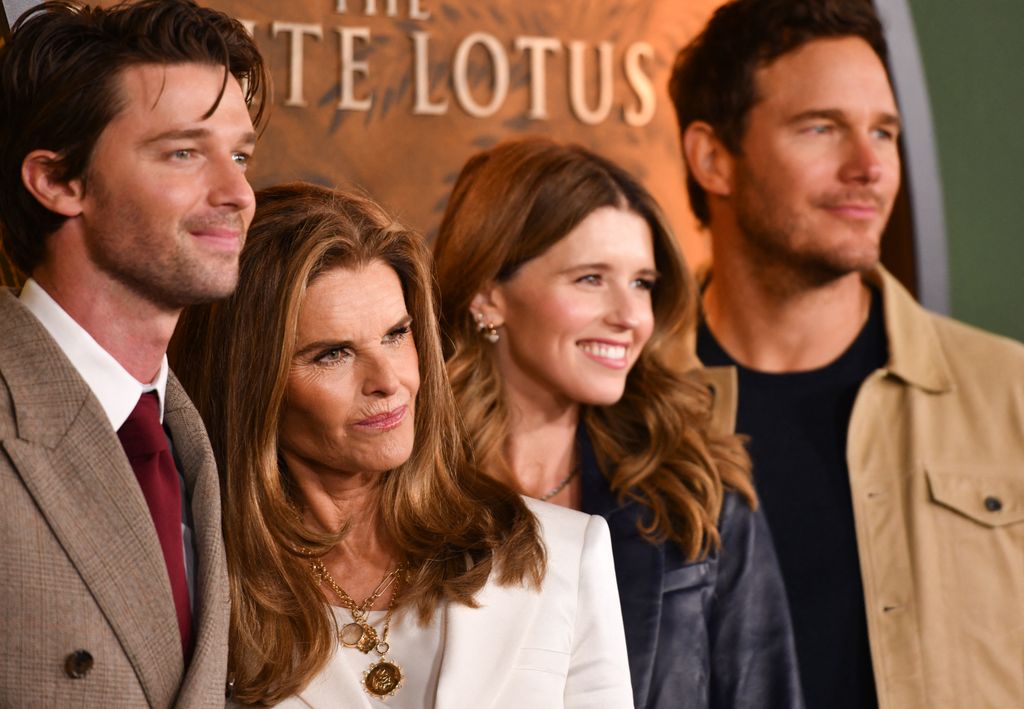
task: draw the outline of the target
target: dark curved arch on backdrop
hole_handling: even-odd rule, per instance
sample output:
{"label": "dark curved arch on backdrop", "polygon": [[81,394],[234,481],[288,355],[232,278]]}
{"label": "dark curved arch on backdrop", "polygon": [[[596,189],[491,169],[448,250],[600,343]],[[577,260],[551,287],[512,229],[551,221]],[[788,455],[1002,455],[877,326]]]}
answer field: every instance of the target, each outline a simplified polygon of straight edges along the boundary
{"label": "dark curved arch on backdrop", "polygon": [[930,310],[946,314],[950,311],[948,255],[942,186],[926,79],[908,0],[874,0],[885,27],[890,51],[890,69],[905,127],[902,144],[903,154],[904,188],[896,206],[884,243],[883,258],[916,294],[920,302]]}

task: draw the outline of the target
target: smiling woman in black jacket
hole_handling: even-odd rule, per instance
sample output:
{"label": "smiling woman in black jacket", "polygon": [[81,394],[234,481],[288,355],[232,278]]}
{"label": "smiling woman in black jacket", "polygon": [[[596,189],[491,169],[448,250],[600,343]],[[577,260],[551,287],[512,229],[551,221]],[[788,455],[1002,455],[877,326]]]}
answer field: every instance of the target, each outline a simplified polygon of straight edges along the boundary
{"label": "smiling woman in black jacket", "polygon": [[653,198],[621,168],[582,148],[533,139],[504,143],[471,158],[457,181],[434,248],[449,373],[463,417],[474,440],[481,469],[531,496],[605,516],[611,529],[635,700],[638,707],[801,707],[788,608],[767,526],[756,506],[749,461],[737,436],[711,422],[728,397],[716,397],[705,373],[681,367],[680,340],[694,330],[696,294],[681,253]]}

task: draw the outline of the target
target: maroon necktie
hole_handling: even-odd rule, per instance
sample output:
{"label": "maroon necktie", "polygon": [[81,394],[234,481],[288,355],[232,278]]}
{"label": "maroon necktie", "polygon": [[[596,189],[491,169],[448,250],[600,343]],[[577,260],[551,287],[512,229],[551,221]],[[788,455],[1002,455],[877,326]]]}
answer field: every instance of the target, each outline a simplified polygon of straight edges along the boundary
{"label": "maroon necktie", "polygon": [[182,500],[178,473],[160,419],[159,401],[155,392],[143,393],[135,408],[117,433],[143,493],[151,514],[166,564],[178,621],[185,665],[189,664],[193,641],[190,602],[185,570],[182,531]]}

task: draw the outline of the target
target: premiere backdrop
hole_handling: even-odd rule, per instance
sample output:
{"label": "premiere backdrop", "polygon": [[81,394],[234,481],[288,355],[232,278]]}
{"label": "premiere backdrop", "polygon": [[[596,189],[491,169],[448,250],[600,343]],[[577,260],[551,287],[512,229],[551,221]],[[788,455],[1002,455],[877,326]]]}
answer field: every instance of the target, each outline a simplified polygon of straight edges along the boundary
{"label": "premiere backdrop", "polygon": [[[363,0],[203,0],[241,20],[252,33],[270,65],[275,91],[269,125],[259,143],[249,176],[255,188],[297,179],[361,189],[382,203],[403,222],[433,238],[458,171],[470,155],[505,138],[537,134],[578,143],[614,159],[636,175],[656,196],[674,227],[691,266],[698,267],[709,259],[709,245],[688,209],[674,113],[665,86],[677,51],[696,34],[723,0]],[[904,197],[885,241],[883,259],[912,290],[917,291],[910,205]],[[11,14],[35,3],[30,0],[3,0]]]}
{"label": "premiere backdrop", "polygon": [[475,0],[317,0],[284,4],[268,0],[214,0],[210,3],[245,21],[271,64],[277,97],[269,125],[259,144],[251,177],[256,186],[294,179],[354,186],[377,198],[409,225],[432,235],[440,220],[451,187],[463,163],[474,152],[509,137],[538,133],[583,144],[624,164],[654,192],[675,225],[691,261],[704,261],[708,248],[695,229],[687,208],[673,114],[665,86],[673,57],[683,42],[697,33],[719,1],[562,0],[482,3]]}
{"label": "premiere backdrop", "polygon": [[[656,196],[674,226],[692,267],[703,265],[709,257],[707,238],[698,229],[687,205],[675,121],[666,86],[673,57],[702,27],[721,0],[297,0],[285,4],[270,0],[203,0],[238,18],[249,28],[269,62],[276,93],[267,130],[261,138],[249,176],[256,187],[297,179],[361,189],[383,203],[404,223],[433,237],[457,173],[470,155],[505,138],[536,134],[581,144],[614,159],[638,176]],[[945,310],[945,244],[942,229],[926,229],[928,236],[938,236],[939,269],[919,268],[918,262],[929,250],[914,248],[914,226],[921,210],[935,214],[942,200],[921,199],[923,180],[917,180],[915,201],[904,190],[883,243],[883,262],[917,294],[920,272],[925,275],[921,296],[934,309]],[[32,0],[3,0],[4,9],[13,16]],[[896,0],[877,0],[884,17],[890,10]],[[890,39],[913,50],[913,36]],[[934,274],[941,276],[938,289],[927,288]],[[4,280],[15,280],[7,266]]]}

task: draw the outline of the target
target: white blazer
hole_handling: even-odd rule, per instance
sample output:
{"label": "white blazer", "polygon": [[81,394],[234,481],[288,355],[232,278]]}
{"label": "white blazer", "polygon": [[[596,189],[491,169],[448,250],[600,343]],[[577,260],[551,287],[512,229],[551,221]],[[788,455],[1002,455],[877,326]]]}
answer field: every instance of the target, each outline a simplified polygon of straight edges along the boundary
{"label": "white blazer", "polygon": [[[491,578],[477,595],[478,608],[449,604],[435,709],[626,709],[634,707],[608,528],[604,519],[527,498],[527,505],[540,521],[547,557],[546,575],[539,592],[521,587],[500,587]],[[322,672],[298,695],[282,702],[278,707],[326,709],[369,709],[370,705],[359,679],[337,651]]]}

